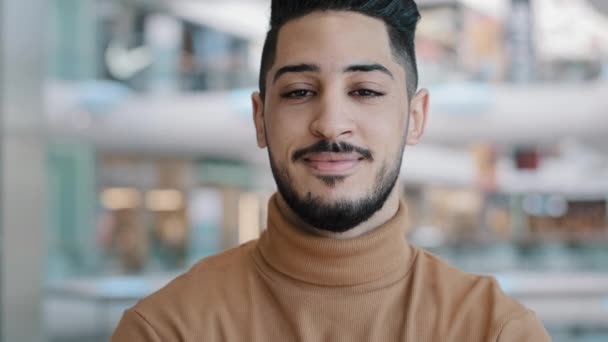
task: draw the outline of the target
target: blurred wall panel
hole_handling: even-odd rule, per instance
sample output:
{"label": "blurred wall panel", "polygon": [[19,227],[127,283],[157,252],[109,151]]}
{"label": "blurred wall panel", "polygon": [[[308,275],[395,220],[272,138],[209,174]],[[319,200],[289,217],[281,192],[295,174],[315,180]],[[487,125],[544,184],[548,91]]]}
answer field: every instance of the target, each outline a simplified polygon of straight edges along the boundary
{"label": "blurred wall panel", "polygon": [[45,145],[43,129],[43,112],[41,92],[42,77],[44,69],[43,57],[44,41],[44,18],[47,2],[42,0],[1,0],[0,5],[0,71],[0,87],[2,131],[2,142],[1,183],[2,227],[0,272],[2,272],[0,304],[2,330],[0,341],[42,341],[42,334],[40,304],[43,273],[42,261],[43,257],[44,227],[46,223]]}
{"label": "blurred wall panel", "polygon": [[48,13],[45,17],[45,23],[46,35],[45,40],[41,42],[48,48],[46,62],[50,76],[57,79],[74,81],[93,78],[100,75],[100,56],[96,51],[98,40],[97,24],[95,0],[51,0],[45,2]]}

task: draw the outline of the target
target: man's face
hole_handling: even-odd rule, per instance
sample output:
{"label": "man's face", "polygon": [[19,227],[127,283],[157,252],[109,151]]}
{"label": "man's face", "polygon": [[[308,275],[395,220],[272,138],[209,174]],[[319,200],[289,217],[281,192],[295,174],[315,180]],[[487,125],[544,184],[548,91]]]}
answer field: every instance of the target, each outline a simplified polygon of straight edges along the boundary
{"label": "man's face", "polygon": [[[391,48],[385,24],[380,20],[353,12],[340,11],[314,12],[289,22],[281,28],[278,38],[275,63],[268,73],[265,100],[254,94],[254,115],[259,147],[268,147],[272,169],[280,193],[290,207],[305,221],[316,228],[339,232],[347,230],[365,221],[380,209],[393,189],[400,170],[401,158],[408,134],[409,104],[405,69],[397,61]],[[421,133],[425,118],[413,124],[421,132],[413,132],[408,142],[415,143]],[[426,94],[422,94],[424,111],[426,115]]]}

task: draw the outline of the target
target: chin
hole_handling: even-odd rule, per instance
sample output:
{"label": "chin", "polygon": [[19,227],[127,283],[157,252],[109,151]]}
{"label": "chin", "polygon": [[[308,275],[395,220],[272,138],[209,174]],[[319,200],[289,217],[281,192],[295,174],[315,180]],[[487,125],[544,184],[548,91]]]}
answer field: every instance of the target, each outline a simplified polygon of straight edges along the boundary
{"label": "chin", "polygon": [[308,187],[306,191],[300,192],[300,198],[306,198],[310,195],[314,198],[318,199],[327,204],[331,204],[340,201],[348,201],[355,200],[363,195],[358,192],[354,193],[353,191],[353,187],[346,184],[337,184],[331,187],[326,185],[323,181],[311,187]]}

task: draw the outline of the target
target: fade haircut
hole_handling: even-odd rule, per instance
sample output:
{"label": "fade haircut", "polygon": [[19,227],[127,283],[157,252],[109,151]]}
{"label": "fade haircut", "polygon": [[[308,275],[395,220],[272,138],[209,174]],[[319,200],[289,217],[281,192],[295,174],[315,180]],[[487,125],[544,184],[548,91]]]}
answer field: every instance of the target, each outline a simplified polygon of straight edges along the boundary
{"label": "fade haircut", "polygon": [[279,32],[283,25],[290,21],[318,11],[350,11],[355,12],[382,20],[386,25],[393,54],[406,71],[408,96],[410,100],[418,87],[418,73],[415,52],[414,38],[416,27],[420,17],[416,3],[412,0],[272,0],[270,24],[270,28],[267,34],[263,49],[259,79],[259,88],[262,99],[265,99],[267,74],[275,62],[278,37]]}

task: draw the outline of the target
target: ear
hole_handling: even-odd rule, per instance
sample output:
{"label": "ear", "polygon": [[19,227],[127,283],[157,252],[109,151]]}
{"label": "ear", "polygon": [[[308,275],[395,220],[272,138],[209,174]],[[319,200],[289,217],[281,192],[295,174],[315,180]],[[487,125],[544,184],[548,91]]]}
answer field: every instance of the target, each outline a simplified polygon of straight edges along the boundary
{"label": "ear", "polygon": [[259,92],[254,92],[251,97],[252,99],[253,117],[256,133],[257,144],[260,148],[264,148],[267,146],[266,141],[266,136],[264,118],[264,103]]}
{"label": "ear", "polygon": [[428,115],[430,95],[428,89],[421,89],[416,93],[411,102],[410,106],[409,131],[407,137],[407,145],[414,145],[418,144],[424,132]]}

